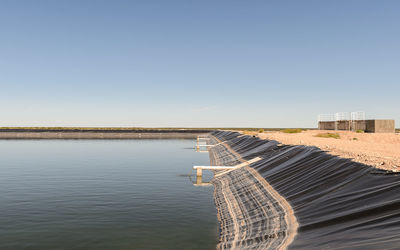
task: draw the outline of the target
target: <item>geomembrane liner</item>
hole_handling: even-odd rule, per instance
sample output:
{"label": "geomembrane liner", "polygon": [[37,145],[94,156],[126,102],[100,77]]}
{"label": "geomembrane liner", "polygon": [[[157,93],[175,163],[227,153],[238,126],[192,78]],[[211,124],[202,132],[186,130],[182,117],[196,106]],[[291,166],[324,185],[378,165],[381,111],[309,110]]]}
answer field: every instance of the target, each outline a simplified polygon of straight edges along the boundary
{"label": "geomembrane liner", "polygon": [[219,144],[210,148],[210,157],[212,165],[236,165],[258,157],[262,159],[243,167],[217,174],[212,181],[215,187],[215,201],[221,228],[219,248],[224,249],[394,249],[400,249],[400,174],[377,169],[360,163],[330,155],[315,147],[303,146],[283,146],[275,141],[270,141],[226,131],[210,132],[210,144]]}

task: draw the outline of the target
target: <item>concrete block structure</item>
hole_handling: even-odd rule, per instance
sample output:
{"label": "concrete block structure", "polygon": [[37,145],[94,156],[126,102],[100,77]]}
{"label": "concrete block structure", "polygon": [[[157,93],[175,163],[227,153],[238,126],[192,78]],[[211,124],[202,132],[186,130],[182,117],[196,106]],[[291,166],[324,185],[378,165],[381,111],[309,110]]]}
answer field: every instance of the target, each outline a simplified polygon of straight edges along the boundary
{"label": "concrete block structure", "polygon": [[395,121],[393,120],[366,120],[366,127],[365,132],[382,133],[394,133],[395,131]]}
{"label": "concrete block structure", "polygon": [[358,120],[356,121],[351,121],[351,130],[354,131],[363,130],[361,131],[366,131],[366,121],[364,120]]}
{"label": "concrete block structure", "polygon": [[357,112],[352,112],[350,113],[344,112],[332,114],[323,114],[318,116],[318,129],[323,130],[332,130],[355,131],[359,131],[359,130],[372,133],[395,133],[395,120],[385,120],[371,119],[369,120],[365,119],[365,113],[361,111]]}
{"label": "concrete block structure", "polygon": [[347,120],[340,120],[335,122],[336,129],[334,130],[351,130],[351,121]]}
{"label": "concrete block structure", "polygon": [[318,121],[318,130],[333,130],[350,131],[354,131],[361,130],[366,132],[375,133],[395,133],[395,120],[365,120],[363,121]]}
{"label": "concrete block structure", "polygon": [[335,122],[333,121],[319,121],[318,126],[319,130],[335,130]]}

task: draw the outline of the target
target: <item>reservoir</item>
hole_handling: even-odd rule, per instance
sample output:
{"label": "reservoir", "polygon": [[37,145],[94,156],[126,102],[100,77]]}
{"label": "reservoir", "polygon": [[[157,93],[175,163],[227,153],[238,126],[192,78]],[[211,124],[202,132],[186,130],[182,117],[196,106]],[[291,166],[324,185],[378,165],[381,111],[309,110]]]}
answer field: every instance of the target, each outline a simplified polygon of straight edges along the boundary
{"label": "reservoir", "polygon": [[[194,151],[195,140],[171,139],[167,140],[138,139],[140,140],[0,140],[0,249],[215,249],[218,238],[218,225],[213,197],[213,186],[193,186],[195,175],[189,176],[193,165],[209,165],[209,155]],[[212,176],[205,171],[203,181],[209,180]]]}

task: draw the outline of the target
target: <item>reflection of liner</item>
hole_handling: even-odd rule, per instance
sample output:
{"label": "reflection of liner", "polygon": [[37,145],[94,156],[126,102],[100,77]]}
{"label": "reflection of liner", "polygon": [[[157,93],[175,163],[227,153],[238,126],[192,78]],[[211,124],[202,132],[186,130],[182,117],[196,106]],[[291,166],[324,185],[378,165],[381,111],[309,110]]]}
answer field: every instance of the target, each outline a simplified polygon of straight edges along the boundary
{"label": "reflection of liner", "polygon": [[247,166],[251,163],[260,159],[254,159],[247,162],[227,144],[223,143],[215,137],[211,137],[221,144],[220,146],[210,149],[210,161],[217,165],[224,165],[229,162],[241,162],[236,169],[222,172],[216,174],[212,181],[215,187],[214,192],[214,197],[217,209],[218,219],[220,223],[220,241],[217,249],[286,249],[288,245],[292,242],[296,234],[298,224],[292,208],[288,202],[271,187],[268,182],[257,173],[257,171]]}

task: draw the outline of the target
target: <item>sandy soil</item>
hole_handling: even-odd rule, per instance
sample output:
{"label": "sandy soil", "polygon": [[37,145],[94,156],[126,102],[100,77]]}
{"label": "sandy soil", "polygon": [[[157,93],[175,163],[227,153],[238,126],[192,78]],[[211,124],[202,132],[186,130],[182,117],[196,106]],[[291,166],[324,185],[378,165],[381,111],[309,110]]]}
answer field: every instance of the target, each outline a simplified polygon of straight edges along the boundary
{"label": "sandy soil", "polygon": [[[270,139],[275,140],[283,144],[294,145],[302,145],[315,146],[333,155],[337,155],[341,157],[354,159],[352,160],[383,169],[395,171],[400,171],[400,134],[389,133],[358,133],[347,131],[331,131],[310,130],[299,133],[291,134],[279,132],[272,132],[258,133],[258,136],[263,139]],[[316,134],[321,133],[338,133],[341,139],[315,137]]]}

